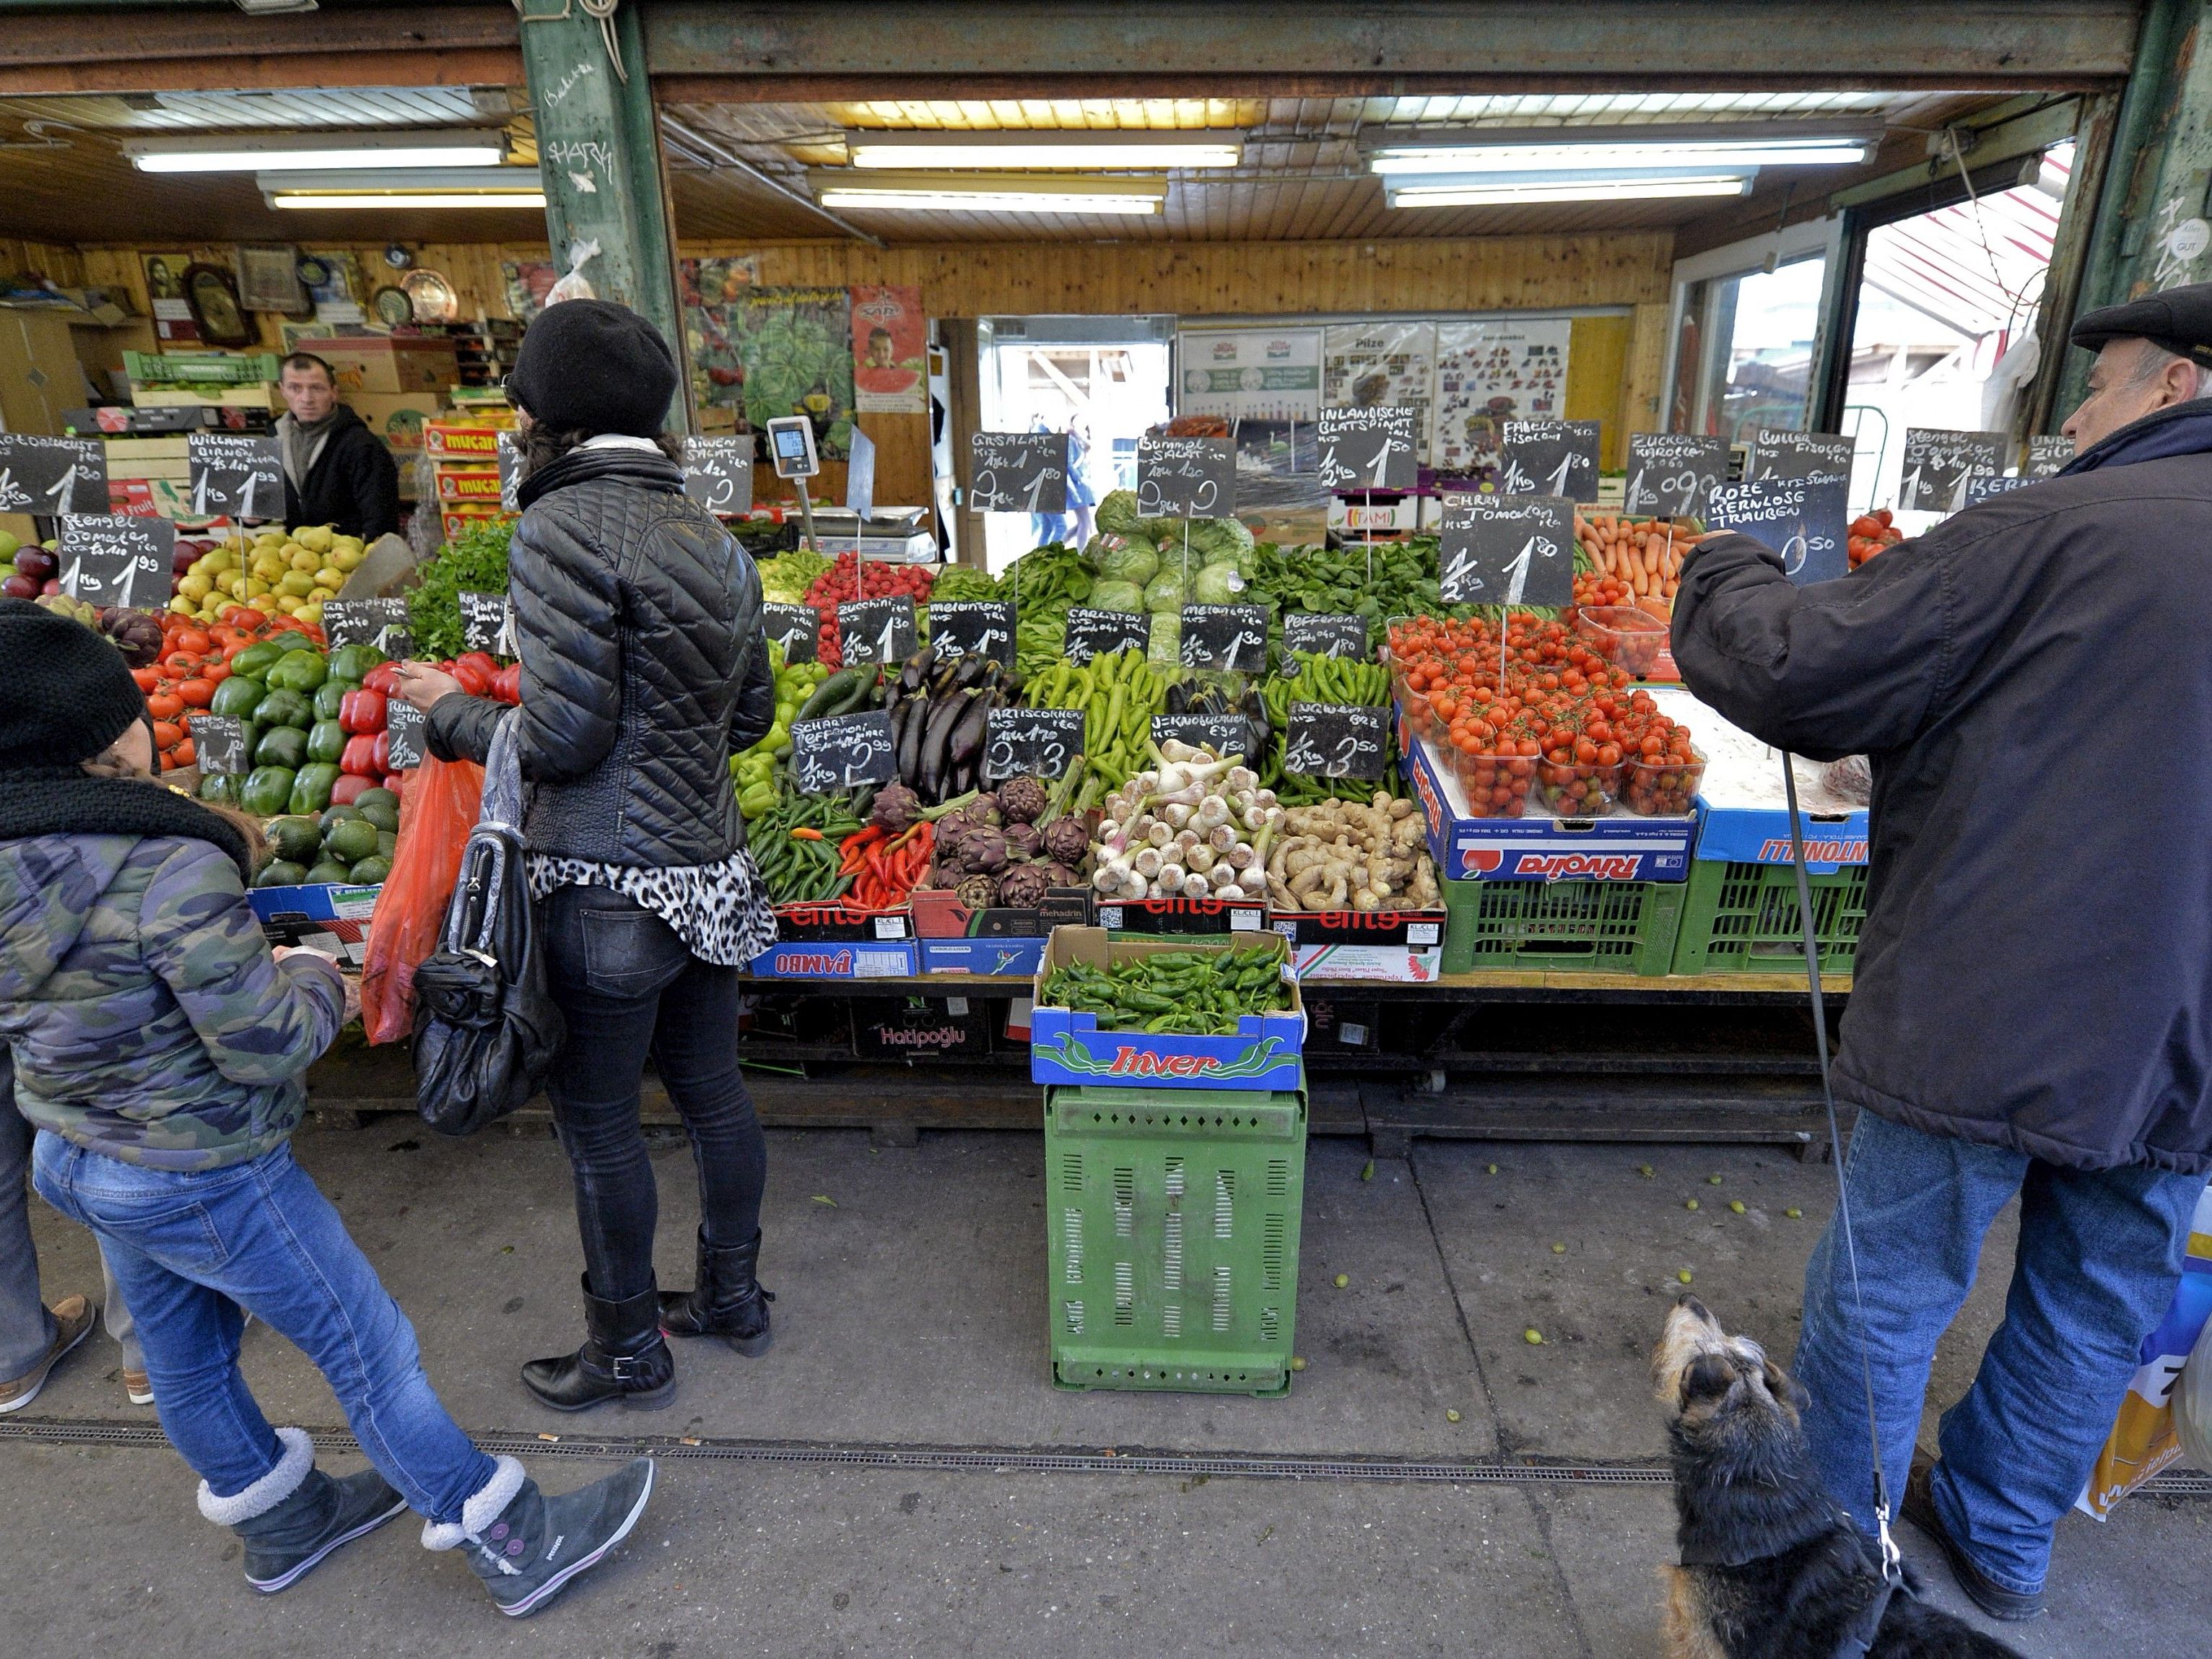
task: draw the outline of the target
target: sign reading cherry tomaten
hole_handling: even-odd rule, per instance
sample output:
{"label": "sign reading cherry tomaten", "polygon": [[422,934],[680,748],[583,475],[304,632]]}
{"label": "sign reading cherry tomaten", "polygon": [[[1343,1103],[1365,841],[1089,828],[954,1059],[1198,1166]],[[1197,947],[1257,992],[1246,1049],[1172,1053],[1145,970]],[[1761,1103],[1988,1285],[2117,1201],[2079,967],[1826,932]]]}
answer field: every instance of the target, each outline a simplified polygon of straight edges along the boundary
{"label": "sign reading cherry tomaten", "polygon": [[1558,495],[1487,495],[1455,492],[1443,495],[1440,543],[1440,596],[1444,603],[1549,607],[1564,606],[1572,602],[1573,504]]}

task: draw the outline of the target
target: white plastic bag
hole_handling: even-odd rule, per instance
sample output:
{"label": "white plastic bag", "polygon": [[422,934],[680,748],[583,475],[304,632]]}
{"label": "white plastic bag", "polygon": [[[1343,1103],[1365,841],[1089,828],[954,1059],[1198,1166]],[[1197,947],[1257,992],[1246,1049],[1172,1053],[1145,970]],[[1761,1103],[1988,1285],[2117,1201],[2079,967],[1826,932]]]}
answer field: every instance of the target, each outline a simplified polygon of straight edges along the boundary
{"label": "white plastic bag", "polygon": [[568,250],[568,271],[555,282],[548,293],[544,303],[547,307],[568,300],[596,298],[596,293],[589,280],[583,274],[582,268],[586,262],[601,252],[600,244],[594,239],[580,239],[571,243]]}

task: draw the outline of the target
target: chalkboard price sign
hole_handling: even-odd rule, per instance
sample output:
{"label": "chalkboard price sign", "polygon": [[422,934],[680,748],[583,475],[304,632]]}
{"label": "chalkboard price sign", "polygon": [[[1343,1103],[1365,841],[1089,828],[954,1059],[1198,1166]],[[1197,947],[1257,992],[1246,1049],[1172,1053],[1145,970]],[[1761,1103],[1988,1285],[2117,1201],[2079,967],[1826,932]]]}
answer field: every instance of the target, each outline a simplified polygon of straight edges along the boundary
{"label": "chalkboard price sign", "polygon": [[982,776],[989,783],[1026,774],[1053,782],[1064,777],[1075,757],[1083,752],[1085,715],[1082,709],[993,708],[987,715],[986,743],[982,760]]}
{"label": "chalkboard price sign", "polygon": [[1231,439],[1149,436],[1139,439],[1138,459],[1138,507],[1140,516],[1227,517],[1235,507],[1234,447]]}
{"label": "chalkboard price sign", "polygon": [[500,482],[500,506],[502,512],[517,513],[520,511],[519,495],[521,480],[520,458],[515,434],[502,430],[496,434],[495,447]]}
{"label": "chalkboard price sign", "polygon": [[506,594],[463,591],[457,592],[465,648],[510,659],[518,655],[511,606]]}
{"label": "chalkboard price sign", "polygon": [[274,437],[226,433],[198,433],[188,436],[189,499],[192,514],[198,517],[225,516],[261,520],[283,519],[287,508],[280,441]]}
{"label": "chalkboard price sign", "polygon": [[1379,406],[1368,408],[1325,408],[1320,411],[1318,424],[1319,476],[1322,488],[1335,491],[1400,490],[1414,489],[1419,478],[1416,459],[1416,410],[1407,406]]}
{"label": "chalkboard price sign", "polygon": [[1802,479],[1815,474],[1850,474],[1854,441],[1845,435],[1760,428],[1753,429],[1744,481],[1774,479]]}
{"label": "chalkboard price sign", "polygon": [[754,436],[750,434],[740,435],[690,436],[686,438],[684,466],[685,494],[709,512],[723,516],[742,516],[750,512],[752,503]]}
{"label": "chalkboard price sign", "polygon": [[[1300,612],[1285,612],[1282,617],[1284,653],[1304,652],[1362,661],[1368,656],[1368,634],[1366,619],[1358,615]],[[1296,664],[1286,664],[1284,672],[1291,672]]]}
{"label": "chalkboard price sign", "polygon": [[1839,579],[1849,573],[1845,542],[1847,476],[1837,472],[1803,478],[1767,478],[1717,488],[1708,516],[1709,529],[1737,531],[1754,538],[1782,556],[1786,575],[1800,585]]}
{"label": "chalkboard price sign", "polygon": [[1209,747],[1220,755],[1241,755],[1249,762],[1255,758],[1252,721],[1240,714],[1162,714],[1152,716],[1150,730],[1154,743],[1162,744],[1172,739],[1195,746]]}
{"label": "chalkboard price sign", "polygon": [[1385,772],[1390,710],[1378,707],[1292,702],[1286,725],[1282,763],[1284,772],[1312,777],[1377,779]]}
{"label": "chalkboard price sign", "polygon": [[1444,603],[1554,607],[1572,602],[1573,504],[1559,495],[1453,494],[1443,495],[1440,544],[1440,595]]}
{"label": "chalkboard price sign", "polygon": [[198,769],[204,775],[242,775],[252,769],[246,749],[245,724],[238,716],[216,716],[204,712],[194,714],[189,725]]}
{"label": "chalkboard price sign", "polygon": [[393,659],[410,656],[414,649],[405,600],[398,599],[360,599],[326,600],[322,605],[320,619],[328,644],[333,648],[348,644],[369,645]]}
{"label": "chalkboard price sign", "polygon": [[931,658],[936,662],[964,656],[982,656],[1011,666],[1014,660],[1016,611],[1011,602],[940,602],[929,605]]}
{"label": "chalkboard price sign", "polygon": [[2038,435],[2028,437],[2023,475],[2033,480],[2053,477],[2073,459],[2076,453],[2072,441],[2065,436]]}
{"label": "chalkboard price sign", "polygon": [[1064,651],[1069,660],[1079,665],[1087,664],[1094,656],[1148,648],[1150,635],[1150,615],[1075,606],[1067,612]]}
{"label": "chalkboard price sign", "polygon": [[164,518],[126,515],[63,515],[58,561],[62,591],[73,599],[98,605],[159,611],[168,605],[175,535],[174,522]]}
{"label": "chalkboard price sign", "polygon": [[1729,446],[1725,438],[1692,434],[1637,433],[1629,437],[1628,479],[1624,506],[1628,513],[1703,518],[1712,489],[1727,479]]}
{"label": "chalkboard price sign", "polygon": [[837,619],[842,661],[847,665],[901,662],[915,652],[917,636],[915,612],[911,597],[900,595],[847,602],[837,605]]}
{"label": "chalkboard price sign", "polygon": [[2001,470],[2000,459],[2007,441],[2003,434],[1911,428],[1906,428],[1899,507],[1909,510],[1954,513],[1965,506],[1965,484],[1971,477],[1996,475]]}
{"label": "chalkboard price sign", "polygon": [[1055,514],[1066,512],[1069,441],[1064,433],[975,433],[971,434],[972,470],[968,503],[976,512]]}
{"label": "chalkboard price sign", "polygon": [[99,440],[0,433],[0,511],[50,516],[70,514],[106,515],[110,507],[105,445]]}
{"label": "chalkboard price sign", "polygon": [[1181,611],[1180,661],[1183,666],[1259,673],[1266,668],[1267,617],[1259,605],[1185,605]]}
{"label": "chalkboard price sign", "polygon": [[810,605],[770,602],[763,605],[764,627],[768,640],[782,644],[787,665],[817,661],[820,618],[817,611]]}
{"label": "chalkboard price sign", "polygon": [[890,714],[877,710],[795,722],[789,727],[793,747],[793,762],[795,778],[801,793],[811,794],[890,782],[897,775],[896,745]]}
{"label": "chalkboard price sign", "polygon": [[1562,496],[1571,501],[1595,501],[1596,494],[1601,423],[1596,421],[1508,421],[1503,422],[1500,447],[1501,465],[1498,483],[1500,494]]}
{"label": "chalkboard price sign", "polygon": [[387,715],[387,766],[392,772],[405,771],[419,767],[427,755],[426,715],[396,698],[389,700]]}
{"label": "chalkboard price sign", "polygon": [[1993,475],[1973,475],[1964,481],[1962,507],[1970,507],[2037,481],[2032,477],[2010,477]]}

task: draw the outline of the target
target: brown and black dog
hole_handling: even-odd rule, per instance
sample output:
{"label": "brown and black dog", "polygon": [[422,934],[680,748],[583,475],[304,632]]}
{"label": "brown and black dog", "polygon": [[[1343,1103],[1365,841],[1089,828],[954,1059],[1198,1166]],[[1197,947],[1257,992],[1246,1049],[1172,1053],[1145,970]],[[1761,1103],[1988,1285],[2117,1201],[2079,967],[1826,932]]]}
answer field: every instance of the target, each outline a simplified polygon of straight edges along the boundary
{"label": "brown and black dog", "polygon": [[[1748,1338],[1728,1335],[1698,1299],[1685,1296],[1670,1310],[1652,1359],[1656,1392],[1668,1419],[1683,1565],[1667,1566],[1665,1629],[1668,1659],[1829,1659],[1870,1608],[1883,1583],[1880,1561],[1847,1514],[1824,1492],[1800,1424],[1805,1392]],[[1891,1598],[1867,1653],[1870,1659],[2019,1659],[2018,1651],[1916,1598],[1908,1589]]]}

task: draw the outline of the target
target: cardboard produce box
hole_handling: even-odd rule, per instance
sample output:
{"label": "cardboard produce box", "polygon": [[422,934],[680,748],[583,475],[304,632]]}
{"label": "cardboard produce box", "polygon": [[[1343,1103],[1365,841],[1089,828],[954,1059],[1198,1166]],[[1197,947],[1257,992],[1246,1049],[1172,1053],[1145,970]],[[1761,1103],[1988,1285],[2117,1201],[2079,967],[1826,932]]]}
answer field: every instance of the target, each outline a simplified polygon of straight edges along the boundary
{"label": "cardboard produce box", "polygon": [[410,458],[423,452],[425,427],[441,413],[438,398],[423,392],[391,394],[356,392],[346,393],[342,399],[398,457]]}
{"label": "cardboard produce box", "polygon": [[1689,875],[1690,849],[1698,828],[1695,816],[1644,817],[1618,810],[1589,818],[1555,818],[1539,806],[1520,817],[1474,816],[1458,780],[1441,756],[1417,736],[1407,746],[1401,763],[1425,818],[1430,848],[1442,879],[1528,880],[1685,881]]}
{"label": "cardboard produce box", "polygon": [[331,365],[341,394],[358,392],[394,394],[442,392],[458,379],[458,355],[451,341],[416,337],[392,336],[317,339],[302,337],[296,343],[296,350],[320,357]]}
{"label": "cardboard produce box", "polygon": [[1301,981],[1322,981],[1420,983],[1433,982],[1440,974],[1448,919],[1446,909],[1441,907],[1427,909],[1310,911],[1271,911],[1272,928],[1291,942],[1292,964]]}

